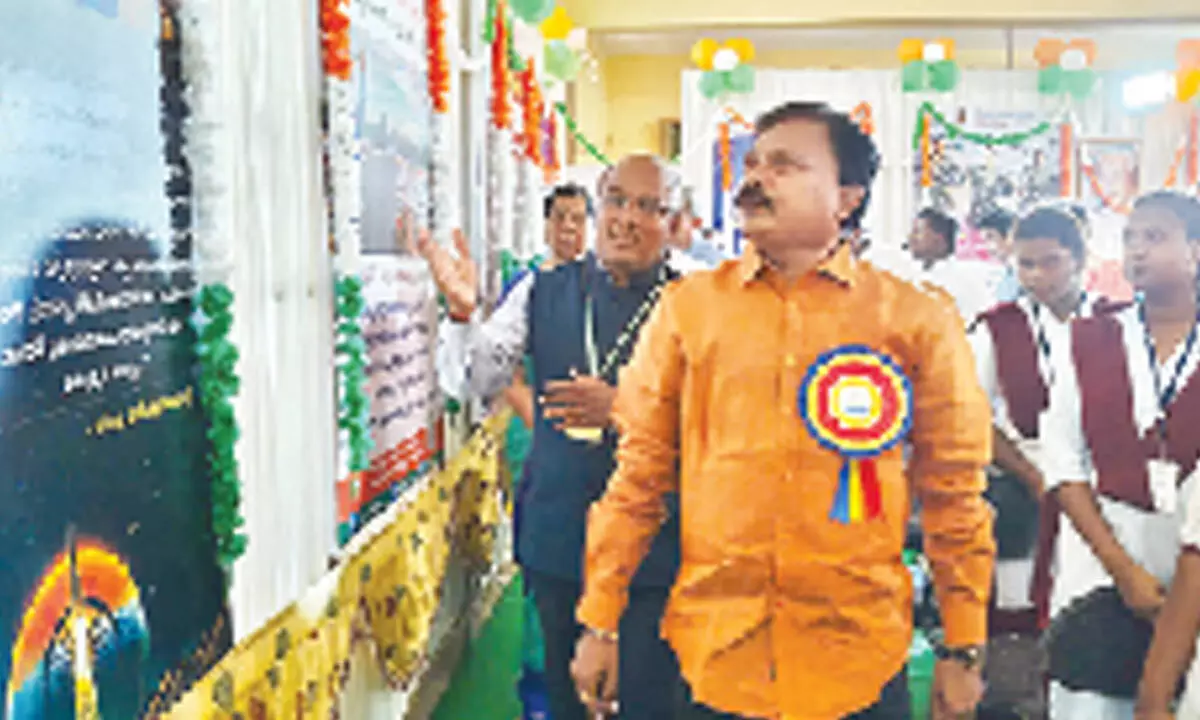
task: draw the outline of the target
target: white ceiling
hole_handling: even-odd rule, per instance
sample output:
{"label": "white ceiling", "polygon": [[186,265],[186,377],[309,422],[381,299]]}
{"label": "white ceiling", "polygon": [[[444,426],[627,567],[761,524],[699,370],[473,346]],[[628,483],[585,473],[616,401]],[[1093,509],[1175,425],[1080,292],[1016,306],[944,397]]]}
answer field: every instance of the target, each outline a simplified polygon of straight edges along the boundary
{"label": "white ceiling", "polygon": [[[895,49],[904,38],[952,38],[959,49],[1000,50],[1007,48],[1009,28],[984,27],[925,26],[877,27],[864,26],[783,28],[760,28],[708,30],[704,28],[641,32],[597,33],[597,50],[604,55],[631,54],[686,54],[694,42],[703,37],[723,38],[744,37],[752,41],[760,52],[804,48],[866,50]],[[1178,40],[1189,37],[1200,37],[1200,23],[1163,25],[1141,24],[1108,25],[1088,28],[1083,26],[1046,28],[1028,27],[1011,29],[1014,53],[1028,54],[1042,37],[1059,38],[1086,37],[1095,40],[1102,54],[1107,47],[1123,57],[1135,57],[1144,54],[1173,56]]]}

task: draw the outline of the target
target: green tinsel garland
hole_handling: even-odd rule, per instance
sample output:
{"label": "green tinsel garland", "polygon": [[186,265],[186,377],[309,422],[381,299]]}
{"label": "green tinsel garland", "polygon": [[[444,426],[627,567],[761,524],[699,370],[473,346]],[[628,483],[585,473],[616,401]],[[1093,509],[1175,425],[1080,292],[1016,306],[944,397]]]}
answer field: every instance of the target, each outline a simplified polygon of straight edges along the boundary
{"label": "green tinsel garland", "polygon": [[556,102],[554,108],[563,119],[568,130],[579,144],[595,159],[603,165],[608,166],[612,164],[607,157],[586,138],[575,121],[568,112],[565,104],[561,102]]}
{"label": "green tinsel garland", "polygon": [[364,391],[366,362],[365,357],[365,346],[359,320],[365,308],[365,302],[362,295],[362,280],[355,276],[344,276],[336,282],[337,341],[336,352],[339,357],[339,371],[341,382],[341,403],[338,420],[339,428],[344,429],[349,433],[349,468],[351,472],[365,471],[370,465],[369,453],[372,447],[372,440],[367,429],[368,413],[368,400]]}
{"label": "green tinsel garland", "polygon": [[1040,123],[1027,131],[998,134],[993,134],[967,131],[961,126],[951,122],[929,102],[925,102],[919,109],[913,139],[913,148],[917,150],[920,146],[925,124],[931,120],[942,126],[945,130],[949,139],[962,139],[985,147],[1012,146],[1020,145],[1053,129],[1057,123],[1046,121]]}
{"label": "green tinsel garland", "polygon": [[206,434],[210,444],[208,459],[211,476],[212,520],[219,562],[227,572],[246,550],[248,537],[242,532],[244,520],[241,514],[241,493],[238,464],[235,452],[239,431],[232,400],[239,392],[240,383],[236,371],[239,354],[229,337],[232,325],[233,292],[223,283],[214,283],[202,287],[196,300],[200,316],[197,322],[199,371],[198,386],[201,403],[207,419]]}
{"label": "green tinsel garland", "polygon": [[495,25],[496,13],[498,9],[498,0],[489,0],[487,2],[482,36],[484,44],[490,46],[495,37]]}

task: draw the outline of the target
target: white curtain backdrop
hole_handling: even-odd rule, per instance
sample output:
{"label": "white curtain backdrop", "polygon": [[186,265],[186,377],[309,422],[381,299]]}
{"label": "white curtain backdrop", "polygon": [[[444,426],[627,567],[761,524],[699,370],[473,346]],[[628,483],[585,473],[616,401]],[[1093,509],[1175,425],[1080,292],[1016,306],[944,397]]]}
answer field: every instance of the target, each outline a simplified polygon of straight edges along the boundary
{"label": "white curtain backdrop", "polygon": [[322,183],[316,5],[306,0],[260,0],[256,2],[220,3],[220,56],[211,60],[221,83],[222,115],[229,135],[226,216],[222,220],[235,246],[232,285],[235,297],[233,337],[240,350],[241,393],[236,406],[242,434],[239,450],[248,551],[236,566],[230,600],[236,637],[243,638],[295,599],[322,574],[335,539],[333,498],[335,418],[332,355],[332,290]]}
{"label": "white curtain backdrop", "polygon": [[[755,92],[734,99],[730,104],[749,120],[782,102],[794,100],[823,101],[847,113],[863,101],[871,105],[882,165],[864,224],[876,248],[883,252],[898,251],[906,236],[919,198],[914,197],[912,140],[917,110],[924,101],[932,99],[939,110],[954,120],[959,108],[990,110],[1043,110],[1048,118],[1060,112],[1062,103],[1045,99],[1038,93],[1035,71],[964,71],[955,93],[935,97],[902,92],[899,70],[765,70],[758,72]],[[1123,110],[1116,78],[1102,77],[1092,97],[1075,110],[1079,136],[1143,138],[1143,174],[1149,184],[1160,183],[1171,160],[1182,124],[1174,107],[1141,116]],[[696,186],[697,208],[703,217],[712,218],[713,147],[723,104],[704,99],[698,88],[701,71],[691,70],[682,73],[682,146],[686,151],[680,162],[686,183]]]}

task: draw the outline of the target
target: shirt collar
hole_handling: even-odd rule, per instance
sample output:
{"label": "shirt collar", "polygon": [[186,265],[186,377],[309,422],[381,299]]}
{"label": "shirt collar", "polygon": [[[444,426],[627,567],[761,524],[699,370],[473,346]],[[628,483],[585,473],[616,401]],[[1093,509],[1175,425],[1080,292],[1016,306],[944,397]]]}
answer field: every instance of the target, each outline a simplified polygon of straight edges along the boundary
{"label": "shirt collar", "polygon": [[[849,287],[853,286],[858,273],[858,263],[848,242],[842,241],[834,248],[829,256],[818,264],[814,272],[819,275]],[[770,265],[768,260],[757,251],[752,243],[747,243],[740,262],[741,281],[745,286],[759,277]]]}
{"label": "shirt collar", "polygon": [[602,279],[605,286],[618,290],[644,290],[653,286],[656,282],[662,270],[662,266],[666,259],[662,258],[649,269],[630,275],[629,283],[626,288],[617,288],[612,282],[611,276],[604,269],[602,264],[594,253],[588,253],[588,264]]}

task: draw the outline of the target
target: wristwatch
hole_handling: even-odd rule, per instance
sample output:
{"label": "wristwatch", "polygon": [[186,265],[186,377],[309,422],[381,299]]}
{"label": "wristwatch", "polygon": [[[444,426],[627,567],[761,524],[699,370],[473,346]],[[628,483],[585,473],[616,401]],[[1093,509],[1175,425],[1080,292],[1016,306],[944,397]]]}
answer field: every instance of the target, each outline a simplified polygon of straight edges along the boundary
{"label": "wristwatch", "polygon": [[985,659],[985,648],[981,646],[971,646],[951,647],[940,644],[935,645],[935,655],[938,660],[951,660],[961,664],[970,670],[982,667]]}
{"label": "wristwatch", "polygon": [[602,630],[590,627],[585,627],[585,633],[593,636],[603,641],[611,643],[615,643],[619,641],[619,637],[618,633],[609,631]]}

